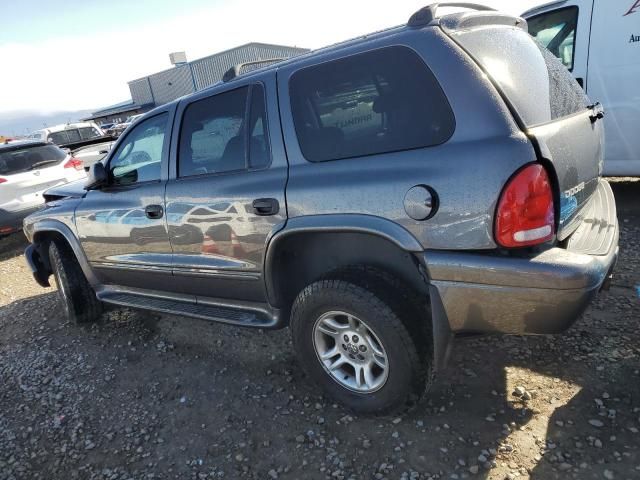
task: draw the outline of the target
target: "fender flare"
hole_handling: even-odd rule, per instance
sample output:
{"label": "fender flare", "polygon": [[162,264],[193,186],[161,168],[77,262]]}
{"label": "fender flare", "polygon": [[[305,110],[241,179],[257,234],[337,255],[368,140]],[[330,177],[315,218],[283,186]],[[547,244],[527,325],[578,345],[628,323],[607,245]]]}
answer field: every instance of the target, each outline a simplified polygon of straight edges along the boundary
{"label": "fender flare", "polygon": [[40,220],[34,223],[33,228],[30,234],[34,244],[38,246],[38,237],[44,234],[54,232],[62,235],[70,246],[85,276],[92,287],[96,288],[100,283],[95,275],[81,246],[77,237],[74,233],[67,225],[62,222],[57,220],[48,219],[46,220]]}
{"label": "fender flare", "polygon": [[390,241],[406,252],[422,252],[424,249],[413,235],[403,227],[389,220],[375,216],[363,214],[324,214],[289,218],[283,228],[273,233],[267,240],[266,252],[263,266],[265,287],[268,300],[272,305],[276,303],[275,289],[273,284],[274,272],[274,258],[280,244],[286,239],[295,234],[316,232],[321,233],[363,233],[378,236]]}

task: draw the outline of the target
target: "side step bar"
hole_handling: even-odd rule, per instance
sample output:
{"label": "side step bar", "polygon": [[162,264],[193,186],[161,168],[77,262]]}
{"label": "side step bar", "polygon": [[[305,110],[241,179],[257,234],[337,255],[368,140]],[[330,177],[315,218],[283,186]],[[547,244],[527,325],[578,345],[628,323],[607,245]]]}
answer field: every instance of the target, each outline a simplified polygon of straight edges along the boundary
{"label": "side step bar", "polygon": [[154,296],[146,296],[132,293],[108,291],[98,293],[98,299],[107,303],[128,307],[186,316],[211,321],[241,326],[257,328],[277,328],[278,320],[266,312],[196,303]]}

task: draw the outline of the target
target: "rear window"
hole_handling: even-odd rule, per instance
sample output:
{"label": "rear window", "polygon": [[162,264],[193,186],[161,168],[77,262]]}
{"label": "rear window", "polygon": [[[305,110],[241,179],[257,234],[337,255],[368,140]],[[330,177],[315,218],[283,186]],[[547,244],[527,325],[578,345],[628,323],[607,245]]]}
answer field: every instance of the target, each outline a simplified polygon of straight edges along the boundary
{"label": "rear window", "polygon": [[79,134],[82,140],[86,140],[100,136],[102,135],[100,133],[97,129],[93,127],[83,127],[78,129]]}
{"label": "rear window", "polygon": [[526,126],[538,125],[582,111],[590,104],[589,100],[580,86],[560,60],[522,29],[509,27],[489,27],[456,32],[449,32],[451,36],[480,64],[514,107]]}
{"label": "rear window", "polygon": [[82,140],[80,133],[77,129],[70,129],[62,131],[59,132],[51,133],[48,138],[49,140],[58,145],[64,145],[70,143],[78,142]]}
{"label": "rear window", "polygon": [[60,149],[52,145],[45,145],[41,146],[34,146],[13,150],[0,152],[0,175],[8,175],[22,173],[29,171],[50,167],[61,162],[66,157],[66,153]]}
{"label": "rear window", "polygon": [[292,75],[290,82],[290,95],[294,124],[301,151],[307,160],[315,162],[349,158],[440,145],[453,135],[455,122],[452,110],[444,93],[431,71],[418,55],[408,47],[392,46],[305,68]]}

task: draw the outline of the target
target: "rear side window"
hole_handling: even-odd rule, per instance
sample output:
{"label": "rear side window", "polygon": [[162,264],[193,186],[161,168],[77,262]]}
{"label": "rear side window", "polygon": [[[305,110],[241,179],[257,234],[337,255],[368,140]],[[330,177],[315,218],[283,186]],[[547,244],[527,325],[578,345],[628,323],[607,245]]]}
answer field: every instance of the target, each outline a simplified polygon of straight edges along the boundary
{"label": "rear side window", "polygon": [[293,119],[300,148],[306,159],[313,162],[326,161],[426,147],[441,144],[450,138],[455,128],[454,116],[445,94],[432,73],[416,52],[406,47],[392,46],[305,68],[292,75],[289,86]]}
{"label": "rear side window", "polygon": [[494,27],[459,31],[449,33],[478,63],[489,75],[497,86],[511,103],[526,126],[532,126],[546,123],[584,110],[590,104],[589,100],[580,86],[560,60],[523,30],[512,27]]}
{"label": "rear side window", "polygon": [[7,151],[0,152],[0,175],[8,175],[22,173],[49,167],[56,165],[66,158],[66,153],[55,146],[51,145],[42,145]]}

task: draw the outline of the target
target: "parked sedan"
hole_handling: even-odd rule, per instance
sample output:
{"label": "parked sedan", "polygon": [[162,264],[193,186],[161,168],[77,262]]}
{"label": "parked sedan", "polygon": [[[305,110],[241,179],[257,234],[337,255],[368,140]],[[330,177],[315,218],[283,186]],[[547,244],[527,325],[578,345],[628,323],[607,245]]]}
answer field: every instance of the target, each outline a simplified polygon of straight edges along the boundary
{"label": "parked sedan", "polygon": [[85,174],[82,162],[53,144],[39,141],[15,141],[0,144],[0,236],[12,233],[22,228],[22,220],[29,214],[40,208],[43,204],[43,192],[49,188],[84,178]]}

